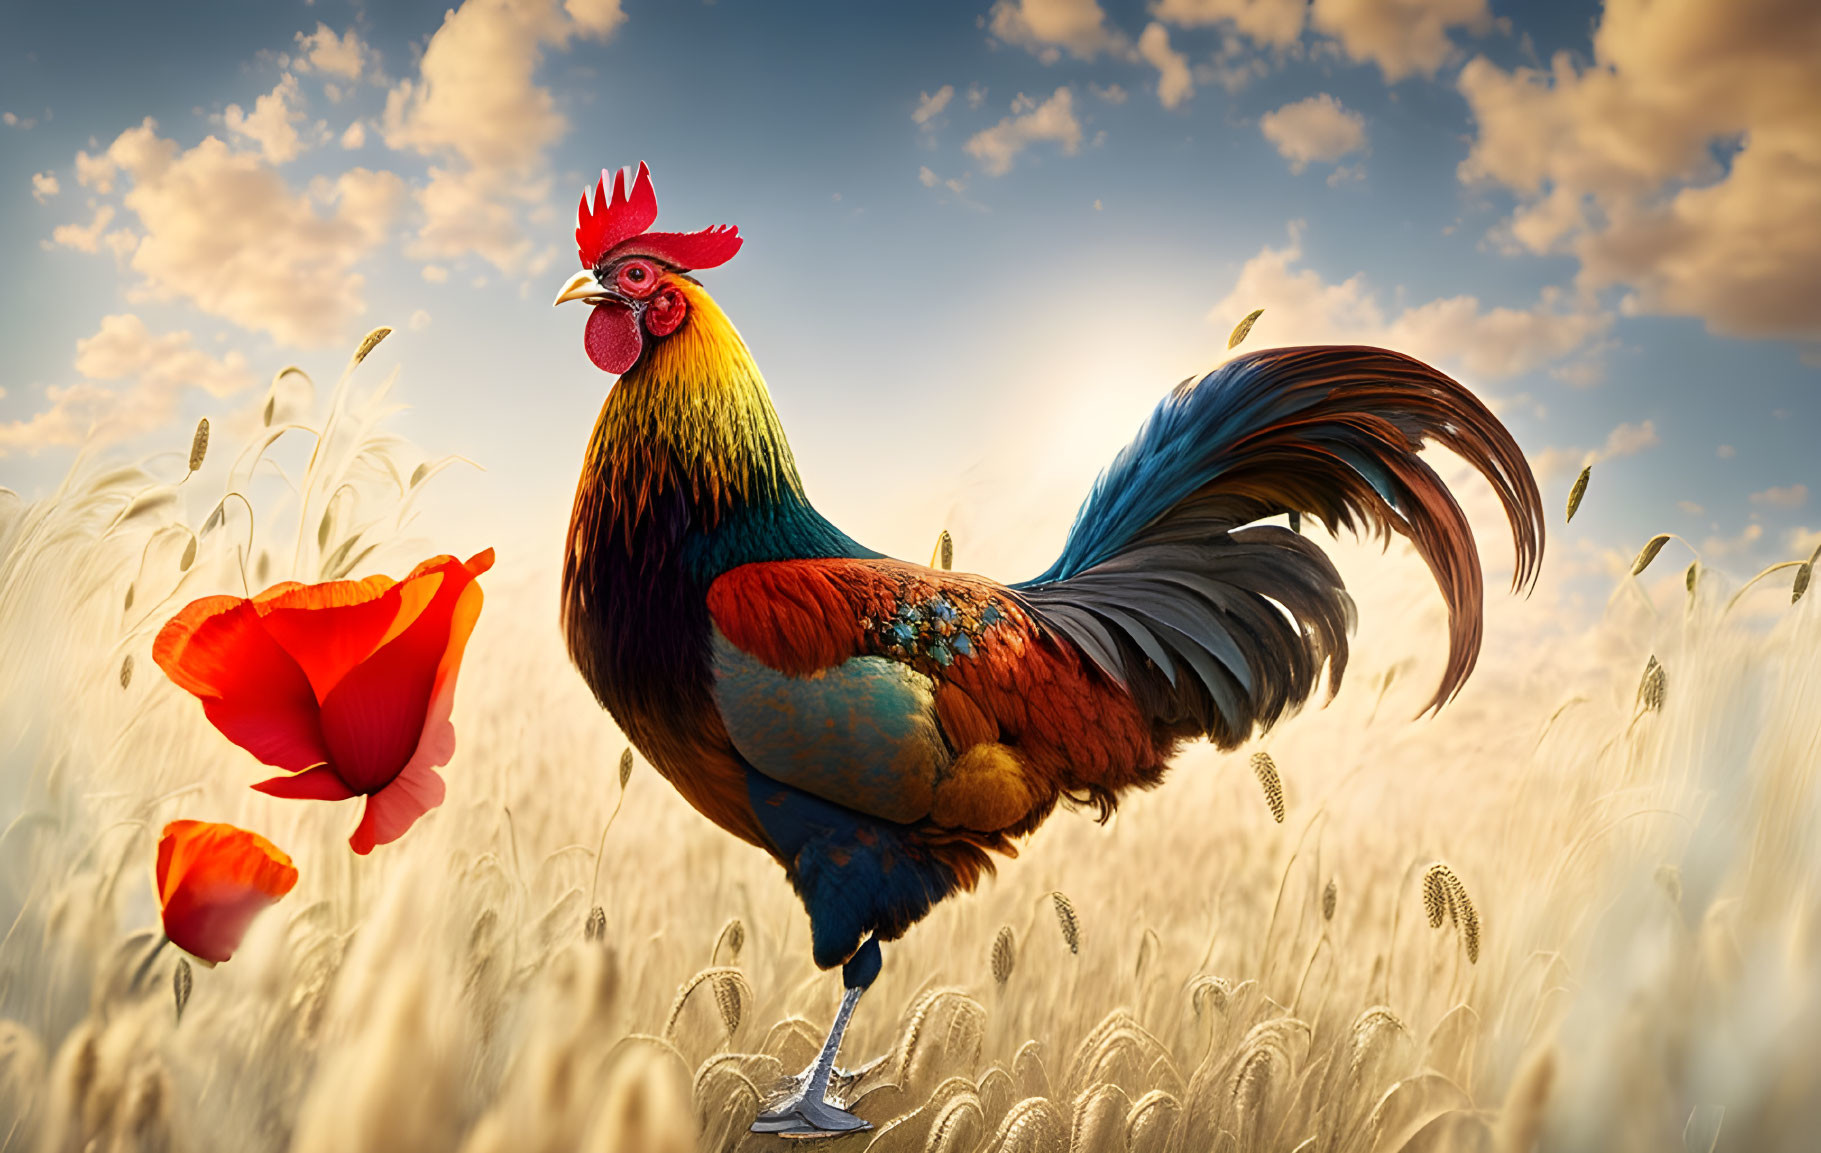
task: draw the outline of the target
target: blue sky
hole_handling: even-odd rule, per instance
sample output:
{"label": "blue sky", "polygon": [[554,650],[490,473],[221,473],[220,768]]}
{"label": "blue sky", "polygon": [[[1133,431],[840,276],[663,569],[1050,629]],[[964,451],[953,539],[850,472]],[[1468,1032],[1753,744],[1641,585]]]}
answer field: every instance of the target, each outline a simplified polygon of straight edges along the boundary
{"label": "blue sky", "polygon": [[49,491],[92,431],[124,455],[183,441],[197,417],[255,410],[272,373],[294,361],[331,380],[362,331],[397,325],[374,367],[401,366],[397,430],[433,454],[461,452],[488,470],[453,483],[464,532],[548,548],[566,513],[582,446],[608,381],[581,354],[581,318],[547,304],[572,267],[574,197],[600,168],[649,161],[667,229],[736,223],[749,240],[737,259],[703,277],[756,350],[818,504],[869,544],[916,557],[942,524],[1010,579],[1042,566],[1087,483],[1170,384],[1221,359],[1228,328],[1251,307],[1267,309],[1248,345],[1370,339],[1435,359],[1494,402],[1530,454],[1554,509],[1582,461],[1597,457],[1585,511],[1551,538],[1551,563],[1604,575],[1658,529],[1686,535],[1710,563],[1743,575],[1821,542],[1813,450],[1821,359],[1821,14],[1770,0],[1503,6],[1476,0],[1150,0],[1011,0],[893,5],[497,0],[375,6],[316,4],[121,5],[104,12],[10,3],[0,21],[0,344],[0,482],[30,497]]}

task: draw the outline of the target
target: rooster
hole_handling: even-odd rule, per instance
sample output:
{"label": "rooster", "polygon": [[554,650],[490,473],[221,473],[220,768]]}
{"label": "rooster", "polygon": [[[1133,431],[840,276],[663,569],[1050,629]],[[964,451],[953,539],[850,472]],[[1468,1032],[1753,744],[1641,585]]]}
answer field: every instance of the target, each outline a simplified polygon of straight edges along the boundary
{"label": "rooster", "polygon": [[628,737],[701,815],[776,858],[807,910],[817,966],[841,969],[844,995],[822,1050],[753,1123],[756,1131],[811,1137],[868,1127],[829,1093],[842,1036],[858,999],[881,970],[881,943],[897,939],[947,896],[970,889],[1064,801],[1110,814],[1124,791],[1157,785],[1178,746],[1200,736],[1231,749],[1312,696],[1325,667],[1331,696],[1345,671],[1353,606],[1331,561],[1310,538],[1266,518],[1314,516],[1329,528],[1404,534],[1427,563],[1449,610],[1449,657],[1430,709],[1449,701],[1472,672],[1481,640],[1482,572],[1467,518],[1418,449],[1435,441],[1476,467],[1501,501],[1515,540],[1514,590],[1535,583],[1544,539],[1538,490],[1519,446],[1483,404],[1450,377],[1404,354],[1365,346],[1283,347],[1240,356],[1172,390],[1091,490],[1056,561],[1038,577],[1015,585],[888,558],[857,543],[812,507],[758,367],[732,323],[692,273],[725,264],[743,244],[736,228],[654,233],[657,201],[644,164],[629,185],[623,169],[582,196],[576,237],[582,267],[555,299],[590,304],[584,344],[592,363],[615,377],[592,434],[575,498],[563,571],[562,626],[573,663]]}

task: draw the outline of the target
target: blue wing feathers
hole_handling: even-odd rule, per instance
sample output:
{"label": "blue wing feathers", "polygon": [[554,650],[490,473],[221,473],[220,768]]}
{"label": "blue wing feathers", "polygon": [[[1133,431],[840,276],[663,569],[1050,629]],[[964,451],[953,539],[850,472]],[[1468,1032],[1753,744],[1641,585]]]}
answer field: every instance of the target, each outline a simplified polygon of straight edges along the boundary
{"label": "blue wing feathers", "polygon": [[1224,747],[1236,744],[1308,698],[1326,667],[1332,692],[1344,672],[1353,607],[1327,555],[1299,532],[1253,523],[1277,515],[1314,516],[1332,529],[1364,527],[1407,535],[1432,569],[1450,610],[1449,663],[1433,706],[1459,691],[1478,653],[1482,593],[1477,550],[1460,509],[1435,473],[1416,455],[1428,440],[1449,447],[1482,472],[1505,507],[1517,550],[1516,586],[1534,580],[1543,538],[1540,499],[1522,452],[1496,418],[1466,388],[1420,361],[1383,349],[1339,346],[1267,350],[1239,357],[1167,396],[1094,486],[1053,565],[1016,589],[1035,612],[1077,643],[1105,672],[1127,688],[1165,734],[1211,736]]}

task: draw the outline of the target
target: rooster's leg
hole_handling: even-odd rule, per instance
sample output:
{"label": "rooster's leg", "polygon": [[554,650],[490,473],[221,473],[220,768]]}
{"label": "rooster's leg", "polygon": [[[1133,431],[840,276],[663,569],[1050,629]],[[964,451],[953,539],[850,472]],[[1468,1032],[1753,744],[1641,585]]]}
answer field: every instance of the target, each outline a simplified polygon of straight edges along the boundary
{"label": "rooster's leg", "polygon": [[872,1125],[843,1108],[844,1101],[829,1098],[831,1076],[850,1086],[858,1074],[844,1074],[835,1069],[834,1062],[855,1005],[881,969],[880,947],[871,937],[843,967],[844,995],[831,1029],[821,1049],[809,1067],[786,1083],[786,1095],[770,1104],[753,1122],[752,1131],[801,1138],[818,1137],[869,1129]]}

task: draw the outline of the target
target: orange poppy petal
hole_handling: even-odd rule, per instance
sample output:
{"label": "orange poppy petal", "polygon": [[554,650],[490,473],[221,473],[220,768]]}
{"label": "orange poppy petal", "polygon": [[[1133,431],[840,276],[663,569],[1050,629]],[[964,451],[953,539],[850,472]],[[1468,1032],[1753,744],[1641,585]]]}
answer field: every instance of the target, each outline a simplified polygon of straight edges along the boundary
{"label": "orange poppy petal", "polygon": [[442,804],[445,797],[445,781],[430,768],[410,768],[400,774],[387,786],[369,797],[360,823],[350,839],[350,846],[356,854],[366,855],[379,845],[390,843],[403,835],[424,814]]}
{"label": "orange poppy petal", "polygon": [[249,786],[265,794],[280,798],[335,801],[346,800],[358,795],[354,792],[327,766],[319,766],[294,775],[272,778]]}
{"label": "orange poppy petal", "polygon": [[357,792],[372,794],[390,784],[413,759],[423,740],[439,675],[449,644],[457,609],[472,578],[463,564],[451,557],[443,557],[436,570],[415,569],[412,580],[438,573],[441,581],[432,600],[412,624],[348,674],[322,704],[323,734],[339,777]]}
{"label": "orange poppy petal", "polygon": [[201,699],[206,716],[226,737],[268,765],[296,772],[328,761],[328,747],[323,737],[317,700],[302,669],[264,629],[254,602],[234,597],[209,597],[191,604],[167,622],[154,645],[153,658],[174,682]]}
{"label": "orange poppy petal", "polygon": [[165,934],[184,951],[212,964],[230,959],[253,917],[292,890],[299,876],[289,857],[260,835],[231,825],[184,820],[167,824],[158,851],[158,885]]}
{"label": "orange poppy petal", "polygon": [[414,621],[433,597],[440,575],[397,583],[381,575],[360,581],[339,581],[309,586],[295,586],[281,595],[259,601],[262,624],[278,644],[296,661],[308,679],[319,704],[350,670]]}
{"label": "orange poppy petal", "polygon": [[483,606],[484,596],[479,584],[470,584],[459,597],[451,618],[449,638],[434,681],[422,736],[407,767],[433,768],[447,764],[455,752],[455,732],[450,720],[456,683],[466,644]]}

